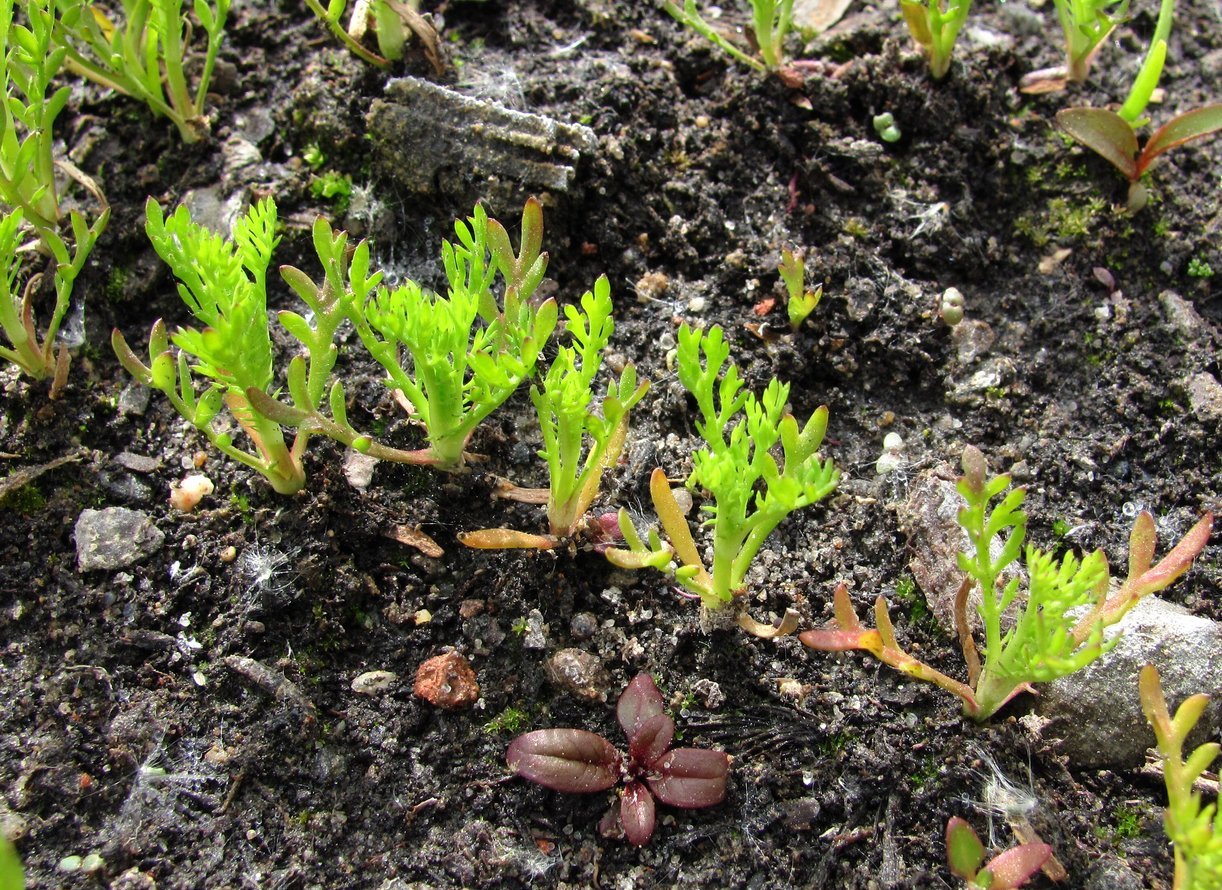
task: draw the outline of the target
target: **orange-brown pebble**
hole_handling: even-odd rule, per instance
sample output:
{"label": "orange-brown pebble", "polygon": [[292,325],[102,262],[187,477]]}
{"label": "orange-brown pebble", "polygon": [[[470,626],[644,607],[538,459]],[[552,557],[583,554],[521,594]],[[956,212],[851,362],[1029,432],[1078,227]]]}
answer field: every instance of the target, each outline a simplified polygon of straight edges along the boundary
{"label": "orange-brown pebble", "polygon": [[464,657],[455,651],[427,659],[418,667],[414,685],[414,694],[436,706],[448,710],[458,710],[474,704],[479,696],[479,688],[475,673]]}

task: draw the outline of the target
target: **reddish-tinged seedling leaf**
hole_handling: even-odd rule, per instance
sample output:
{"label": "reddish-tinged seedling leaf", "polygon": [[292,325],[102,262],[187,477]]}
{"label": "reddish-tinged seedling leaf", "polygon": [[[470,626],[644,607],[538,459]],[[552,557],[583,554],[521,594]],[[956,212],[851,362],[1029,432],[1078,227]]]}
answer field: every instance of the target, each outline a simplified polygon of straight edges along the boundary
{"label": "reddish-tinged seedling leaf", "polygon": [[522,777],[557,791],[576,793],[598,792],[610,788],[618,782],[620,755],[612,745],[600,736],[584,730],[558,728],[540,730],[524,734],[511,742],[506,755],[509,768]]}
{"label": "reddish-tinged seedling leaf", "polygon": [[616,710],[618,722],[631,743],[642,725],[651,718],[664,712],[664,705],[662,696],[650,675],[642,671],[626,687],[618,700]]}
{"label": "reddish-tinged seedling leaf", "polygon": [[724,800],[729,763],[728,757],[722,752],[701,749],[684,748],[669,751],[652,767],[658,776],[647,779],[650,788],[659,800],[668,805],[685,808],[700,808],[716,805]]}
{"label": "reddish-tinged seedling leaf", "polygon": [[1052,854],[1051,845],[1040,843],[1018,845],[1003,852],[991,860],[984,868],[992,875],[991,890],[1010,890],[1021,886],[1042,868]]}
{"label": "reddish-tinged seedling leaf", "polygon": [[657,714],[644,722],[630,741],[629,754],[636,763],[645,768],[649,768],[666,752],[673,740],[675,729],[674,721],[666,714]]}
{"label": "reddish-tinged seedling leaf", "polygon": [[985,856],[985,849],[975,832],[965,820],[956,816],[948,821],[946,831],[946,843],[948,864],[952,873],[966,881],[972,881],[976,875]]}
{"label": "reddish-tinged seedling leaf", "polygon": [[1222,129],[1222,104],[1214,104],[1177,116],[1154,133],[1147,142],[1138,161],[1139,173],[1145,169],[1156,156],[1190,141],[1210,135]]}
{"label": "reddish-tinged seedling leaf", "polygon": [[621,800],[620,819],[626,837],[632,845],[643,846],[649,842],[655,827],[655,801],[648,788],[640,782],[632,782],[626,787]]}
{"label": "reddish-tinged seedling leaf", "polygon": [[1110,110],[1098,108],[1069,108],[1060,110],[1056,115],[1057,125],[1073,139],[1106,159],[1131,181],[1136,181],[1140,176],[1136,160],[1139,150],[1136,137],[1131,126],[1126,120]]}
{"label": "reddish-tinged seedling leaf", "polygon": [[857,630],[809,630],[799,635],[799,640],[808,647],[825,651],[846,651],[862,649],[871,651],[875,648],[880,648],[877,631],[861,629]]}

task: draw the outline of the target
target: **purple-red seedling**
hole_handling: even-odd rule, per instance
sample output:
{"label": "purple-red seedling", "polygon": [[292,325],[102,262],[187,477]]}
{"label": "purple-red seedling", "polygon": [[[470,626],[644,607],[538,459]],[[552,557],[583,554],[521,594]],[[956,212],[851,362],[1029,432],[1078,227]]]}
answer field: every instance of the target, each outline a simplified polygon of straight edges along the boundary
{"label": "purple-red seedling", "polygon": [[664,711],[662,695],[648,673],[640,673],[628,684],[617,702],[617,719],[629,743],[626,757],[602,736],[583,730],[558,728],[533,731],[514,739],[506,754],[508,767],[521,777],[557,791],[572,793],[594,793],[623,784],[618,811],[614,807],[600,826],[608,834],[618,825],[631,844],[641,846],[649,842],[656,824],[655,801],[681,808],[713,807],[724,799],[730,759],[724,752],[691,748],[671,749],[675,731],[674,722]]}

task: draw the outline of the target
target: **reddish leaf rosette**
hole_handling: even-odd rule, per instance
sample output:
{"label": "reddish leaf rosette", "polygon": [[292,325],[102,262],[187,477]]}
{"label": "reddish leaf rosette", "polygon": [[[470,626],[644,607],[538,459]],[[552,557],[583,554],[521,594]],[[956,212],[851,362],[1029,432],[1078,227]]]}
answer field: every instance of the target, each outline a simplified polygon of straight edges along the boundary
{"label": "reddish leaf rosette", "polygon": [[510,770],[527,779],[557,791],[578,793],[602,791],[624,781],[618,812],[603,820],[602,827],[609,832],[617,825],[629,842],[640,847],[650,840],[656,823],[655,800],[680,808],[701,808],[719,804],[725,797],[730,758],[722,752],[690,748],[670,749],[675,733],[675,722],[664,713],[663,698],[650,676],[642,672],[629,683],[617,702],[617,718],[628,740],[628,755],[626,759],[606,740],[591,732],[574,729],[552,729],[530,732],[513,740],[506,754]]}

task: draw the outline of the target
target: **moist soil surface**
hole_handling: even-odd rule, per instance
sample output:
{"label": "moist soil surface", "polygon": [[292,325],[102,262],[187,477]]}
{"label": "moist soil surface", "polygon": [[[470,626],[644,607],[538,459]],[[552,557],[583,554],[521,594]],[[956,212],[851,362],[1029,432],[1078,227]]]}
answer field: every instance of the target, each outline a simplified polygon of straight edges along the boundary
{"label": "moist soil surface", "polygon": [[[0,447],[10,474],[72,457],[5,495],[0,533],[0,803],[33,887],[950,887],[942,835],[948,817],[963,815],[987,838],[985,754],[1037,801],[1029,818],[1068,869],[1068,887],[1170,887],[1173,863],[1160,826],[1164,792],[1157,777],[1076,765],[1025,716],[1039,701],[1025,694],[983,726],[962,717],[956,699],[862,657],[809,651],[793,636],[761,641],[707,615],[656,572],[622,572],[585,546],[542,552],[466,550],[456,533],[489,526],[544,531],[543,509],[495,498],[496,477],[545,486],[537,423],[525,387],[477,430],[469,449],[486,457],[464,476],[381,462],[363,488],[349,483],[342,446],[313,439],[305,491],[288,498],[218,452],[160,396],[135,387],[108,347],[115,325],[140,353],[153,320],[191,321],[141,228],[148,196],[222,219],[254,197],[274,193],[284,225],[276,260],[318,274],[308,230],[317,214],[371,241],[378,265],[440,287],[439,243],[480,196],[513,231],[529,188],[502,174],[493,191],[480,169],[444,169],[426,192],[408,190],[376,153],[365,119],[390,77],[350,55],[296,4],[235,3],[212,98],[212,139],[190,147],[136,102],[78,85],[60,124],[68,152],[105,189],[114,215],[82,281],[86,335],[63,395],[4,371]],[[774,376],[789,383],[794,414],[830,407],[826,454],[844,473],[836,495],[785,520],[761,551],[744,597],[761,621],[796,608],[804,630],[830,621],[833,587],[844,581],[860,616],[884,594],[902,644],[945,672],[964,676],[954,632],[931,618],[907,568],[913,554],[896,514],[918,472],[954,466],[967,442],[1028,488],[1029,540],[1049,549],[1102,550],[1120,567],[1135,509],[1152,510],[1166,543],[1218,503],[1222,308],[1209,267],[1222,271],[1217,140],[1177,149],[1152,173],[1146,209],[1124,213],[1125,184],[1108,165],[1055,134],[1056,109],[1123,100],[1155,23],[1148,3],[1105,46],[1089,82],[1060,95],[1022,96],[1021,75],[1060,62],[1054,9],[1013,4],[974,11],[946,81],[933,83],[892,6],[859,8],[805,49],[794,83],[740,66],[647,3],[454,1],[435,12],[448,65],[441,76],[411,50],[398,71],[594,131],[569,186],[544,197],[549,292],[568,304],[607,274],[617,306],[611,365],[631,360],[653,387],[635,411],[624,458],[606,477],[596,512],[627,508],[649,522],[648,476],[658,466],[678,483],[690,473],[697,412],[672,371],[678,324],[723,325],[747,384],[758,392]],[[563,795],[509,776],[504,749],[517,732],[577,726],[621,743],[613,703],[638,671],[654,674],[687,746],[723,748],[733,759],[726,801],[702,811],[661,807],[653,843],[640,849],[597,831],[613,794]],[[1218,97],[1222,28],[1215,3],[1187,0],[1179,5],[1156,123]],[[149,556],[115,570],[78,570],[74,527],[83,509],[139,509],[165,537]],[[422,442],[350,330],[339,363],[355,424],[402,448]],[[478,676],[478,701],[449,712],[412,694],[417,665],[449,650],[462,654]],[[777,264],[784,246],[805,250],[809,283],[823,282],[823,301],[798,333],[788,333]],[[1204,617],[1222,618],[1216,543],[1166,596]],[[567,648],[595,657],[585,696],[547,673],[550,660]],[[169,486],[199,470],[216,486],[192,514],[170,508]],[[346,207],[315,193],[322,173],[347,174],[355,186]],[[938,309],[948,286],[963,292],[967,319],[952,330]],[[885,434],[902,436],[899,470],[875,474]],[[390,685],[354,692],[353,679],[372,670],[394,672]],[[889,110],[903,137],[883,143],[870,121]],[[297,308],[292,291],[271,275],[269,306]],[[419,529],[444,551],[433,557],[398,539]],[[326,157],[317,171],[303,158],[312,144]],[[1014,842],[997,818],[995,848]]]}

